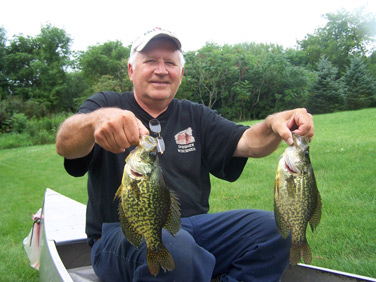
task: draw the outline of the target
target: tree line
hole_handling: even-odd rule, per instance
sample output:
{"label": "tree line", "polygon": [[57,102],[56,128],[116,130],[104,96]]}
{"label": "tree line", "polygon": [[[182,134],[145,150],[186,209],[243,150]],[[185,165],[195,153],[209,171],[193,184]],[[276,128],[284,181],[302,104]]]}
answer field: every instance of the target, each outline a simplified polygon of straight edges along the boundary
{"label": "tree line", "polygon": [[[232,45],[220,45],[209,42],[199,50],[185,52],[186,65],[182,84],[177,94],[178,98],[185,99],[204,104],[230,119],[237,120],[246,120],[263,118],[273,112],[299,107],[305,107],[313,114],[372,107],[376,107],[376,51],[371,49],[375,42],[376,28],[375,16],[361,12],[351,13],[343,10],[335,13],[326,14],[327,24],[298,42],[296,48],[284,48],[278,45],[270,44],[244,43]],[[70,49],[72,40],[64,30],[50,25],[42,26],[40,34],[34,37],[17,35],[8,40],[5,28],[0,28],[0,133],[12,132],[21,120],[37,119],[58,114],[75,112],[80,104],[89,96],[97,92],[110,90],[119,92],[132,91],[132,86],[127,74],[127,61],[130,51],[130,46],[125,46],[119,41],[112,41],[88,47],[86,51],[75,52]]]}

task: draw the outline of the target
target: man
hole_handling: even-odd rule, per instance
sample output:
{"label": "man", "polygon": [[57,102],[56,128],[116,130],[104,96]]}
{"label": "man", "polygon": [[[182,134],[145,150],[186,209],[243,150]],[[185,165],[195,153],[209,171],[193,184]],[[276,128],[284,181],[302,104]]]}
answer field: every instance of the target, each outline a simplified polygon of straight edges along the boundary
{"label": "man", "polygon": [[[159,29],[155,29],[137,39],[132,46],[128,69],[129,76],[134,86],[134,93],[101,92],[88,99],[80,108],[79,113],[67,119],[61,126],[57,135],[56,151],[65,158],[65,168],[72,176],[81,176],[88,172],[88,199],[86,229],[89,243],[92,247],[92,261],[95,272],[103,281],[209,281],[214,278],[220,281],[278,281],[288,263],[290,241],[282,238],[276,228],[272,211],[240,210],[208,214],[209,207],[210,181],[209,174],[234,182],[241,173],[248,158],[256,158],[266,156],[275,150],[283,139],[291,145],[291,131],[312,138],[314,133],[312,117],[304,108],[273,114],[260,123],[250,128],[226,120],[205,106],[174,98],[183,77],[184,65],[180,40],[172,33]],[[141,134],[149,134],[148,121],[155,118],[160,121],[162,129],[161,135],[166,143],[166,151],[159,158],[169,188],[175,191],[181,204],[182,226],[175,238],[163,229],[163,242],[175,261],[175,270],[165,272],[161,271],[157,277],[151,276],[147,268],[145,242],[137,249],[128,242],[121,230],[117,210],[118,203],[113,199],[121,180],[125,158],[138,141]]]}

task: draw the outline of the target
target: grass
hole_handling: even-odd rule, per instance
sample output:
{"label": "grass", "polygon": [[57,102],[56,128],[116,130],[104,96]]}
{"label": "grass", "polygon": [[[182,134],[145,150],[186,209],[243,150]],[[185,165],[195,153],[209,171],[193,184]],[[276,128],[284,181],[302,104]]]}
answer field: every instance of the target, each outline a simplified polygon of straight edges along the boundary
{"label": "grass", "polygon": [[55,152],[54,145],[41,145],[39,146],[25,147],[14,149],[10,149],[0,150],[0,189],[1,193],[0,202],[2,209],[0,224],[0,281],[39,281],[38,272],[29,267],[29,263],[27,258],[23,249],[22,241],[28,234],[32,226],[31,216],[43,205],[43,198],[45,190],[48,187],[65,195],[86,204],[87,199],[86,186],[86,177],[80,178],[74,178],[69,176],[65,171],[63,165],[63,158],[59,157]]}
{"label": "grass", "polygon": [[[313,265],[349,272],[376,278],[376,194],[375,187],[376,167],[376,133],[375,129],[376,109],[369,109],[359,111],[338,113],[315,116],[315,136],[310,146],[312,162],[322,199],[323,205],[322,221],[314,234],[307,230],[307,236],[313,255]],[[87,200],[86,185],[86,177],[78,178],[70,177],[64,170],[63,159],[55,153],[54,145],[35,146],[0,150],[0,204],[2,208],[2,218],[0,222],[0,281],[39,281],[38,272],[30,268],[21,241],[27,236],[32,224],[31,215],[42,206],[45,188],[48,187],[85,204]],[[278,150],[266,158],[249,160],[240,179],[233,183],[228,183],[212,177],[211,212],[240,208],[273,209],[273,186],[278,158],[287,145],[282,144]]]}

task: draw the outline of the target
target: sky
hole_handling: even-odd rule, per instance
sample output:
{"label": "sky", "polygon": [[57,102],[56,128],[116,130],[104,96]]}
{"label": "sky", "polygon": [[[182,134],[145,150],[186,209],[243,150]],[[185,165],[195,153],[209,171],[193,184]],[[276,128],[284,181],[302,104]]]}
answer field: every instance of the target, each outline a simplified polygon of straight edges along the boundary
{"label": "sky", "polygon": [[127,47],[138,36],[155,27],[160,27],[173,32],[180,38],[184,51],[198,50],[208,42],[213,42],[221,45],[247,42],[279,44],[286,48],[291,47],[296,47],[296,40],[302,40],[308,34],[313,34],[317,28],[325,26],[326,21],[322,16],[327,13],[334,13],[342,9],[352,12],[363,7],[366,12],[376,14],[376,1],[372,0],[237,0],[191,0],[187,1],[173,0],[109,0],[105,1],[91,0],[67,0],[63,1],[49,0],[3,0],[0,6],[0,26],[6,30],[8,39],[20,34],[33,37],[39,34],[42,26],[49,24],[64,29],[73,41],[70,49],[86,51],[87,47],[106,42],[119,40]]}

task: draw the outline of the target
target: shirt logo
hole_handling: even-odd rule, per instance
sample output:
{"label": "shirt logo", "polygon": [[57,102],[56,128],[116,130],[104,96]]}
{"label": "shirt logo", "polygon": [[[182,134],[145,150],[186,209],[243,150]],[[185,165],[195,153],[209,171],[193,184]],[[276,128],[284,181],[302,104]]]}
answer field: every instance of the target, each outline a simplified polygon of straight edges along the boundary
{"label": "shirt logo", "polygon": [[195,139],[192,133],[192,129],[193,128],[189,127],[188,128],[182,131],[181,131],[174,136],[175,137],[175,141],[178,146],[177,150],[178,150],[179,153],[186,153],[194,151],[196,151],[195,144]]}

